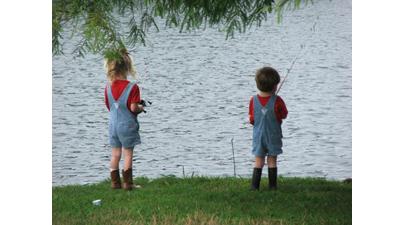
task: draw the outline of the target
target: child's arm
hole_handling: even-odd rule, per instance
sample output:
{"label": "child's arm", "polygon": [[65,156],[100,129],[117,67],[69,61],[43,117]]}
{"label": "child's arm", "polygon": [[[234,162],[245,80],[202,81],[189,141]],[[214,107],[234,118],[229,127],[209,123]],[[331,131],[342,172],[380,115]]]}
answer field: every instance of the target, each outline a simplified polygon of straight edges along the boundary
{"label": "child's arm", "polygon": [[277,98],[275,104],[275,109],[277,120],[281,123],[283,119],[287,118],[288,112],[287,108],[284,102],[281,97],[277,96]]}
{"label": "child's arm", "polygon": [[254,110],[253,101],[253,97],[250,98],[249,107],[249,120],[250,124],[254,125]]}
{"label": "child's arm", "polygon": [[107,95],[107,86],[105,87],[104,98],[105,104],[108,110],[110,110],[109,107],[109,103]]}
{"label": "child's arm", "polygon": [[138,114],[144,111],[144,109],[143,105],[139,104],[141,103],[140,91],[138,86],[136,85],[134,85],[130,93],[129,100],[130,98],[130,108],[129,106],[130,111],[136,114]]}

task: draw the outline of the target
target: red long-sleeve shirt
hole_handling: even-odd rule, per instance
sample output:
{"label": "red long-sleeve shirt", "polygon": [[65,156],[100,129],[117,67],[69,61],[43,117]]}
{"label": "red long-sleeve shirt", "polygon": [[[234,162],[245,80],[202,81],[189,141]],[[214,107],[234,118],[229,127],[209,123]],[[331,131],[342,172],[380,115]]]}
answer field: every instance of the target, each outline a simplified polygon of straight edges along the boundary
{"label": "red long-sleeve shirt", "polygon": [[[287,117],[288,111],[284,102],[280,96],[277,96],[274,107],[275,114],[277,119],[279,123],[282,123],[282,119],[284,119]],[[249,105],[249,120],[252,125],[254,124],[254,104],[253,97],[251,97]],[[263,97],[259,95],[257,95],[259,101],[262,106],[265,106],[269,100],[270,100],[271,96]]]}
{"label": "red long-sleeve shirt", "polygon": [[[125,80],[115,80],[111,85],[111,89],[114,100],[118,100],[124,90],[129,83],[131,81]],[[127,103],[127,107],[130,111],[130,105],[133,103],[140,103],[140,91],[138,85],[134,84],[129,95]],[[107,109],[110,110],[109,105],[109,103],[107,95],[107,86],[105,87],[104,98]]]}

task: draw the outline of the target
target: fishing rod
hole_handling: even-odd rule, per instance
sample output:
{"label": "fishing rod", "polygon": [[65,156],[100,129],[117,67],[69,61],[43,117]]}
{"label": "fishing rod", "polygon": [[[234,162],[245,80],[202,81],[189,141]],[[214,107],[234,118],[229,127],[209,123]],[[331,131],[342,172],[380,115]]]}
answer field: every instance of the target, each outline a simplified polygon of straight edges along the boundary
{"label": "fishing rod", "polygon": [[[282,82],[281,82],[279,87],[277,91],[276,92],[276,96],[285,82],[287,78],[295,63],[299,57],[301,55],[297,54],[297,55],[294,60],[293,60],[291,65],[287,70],[287,72]],[[302,48],[301,49],[302,51]]]}
{"label": "fishing rod", "polygon": [[[149,72],[148,71],[148,65],[149,61],[146,54],[145,55],[144,59],[145,71],[145,77],[148,76]],[[152,102],[147,100],[141,99],[140,103],[138,103],[144,107],[147,107],[152,105]],[[147,113],[147,111],[145,110],[141,111],[144,113]],[[135,48],[134,48],[129,51],[135,51]],[[153,50],[153,46],[152,44],[152,48]],[[141,80],[140,77],[139,80]]]}
{"label": "fishing rod", "polygon": [[[306,48],[306,45],[308,41],[309,41],[312,36],[312,35],[304,42],[306,43],[302,44],[301,43],[300,50],[292,62],[290,66],[287,70],[287,72],[284,78],[280,84],[276,92],[276,96],[281,89],[281,88],[285,82],[289,74],[293,68],[293,67],[298,59],[299,58],[303,55],[300,54],[302,53],[304,48]],[[311,31],[315,32],[315,27],[317,22],[316,20],[311,28]],[[319,17],[319,15],[317,18],[318,21]]]}

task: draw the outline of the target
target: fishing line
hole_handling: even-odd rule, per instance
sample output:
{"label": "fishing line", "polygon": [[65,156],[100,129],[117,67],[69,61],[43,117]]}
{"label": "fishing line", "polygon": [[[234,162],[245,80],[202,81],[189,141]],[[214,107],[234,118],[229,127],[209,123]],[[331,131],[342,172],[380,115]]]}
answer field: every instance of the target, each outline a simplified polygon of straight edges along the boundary
{"label": "fishing line", "polygon": [[[281,88],[285,82],[287,78],[294,66],[296,62],[300,57],[304,55],[305,51],[304,53],[303,49],[306,48],[308,42],[312,37],[315,32],[315,28],[318,20],[319,18],[319,16],[317,16],[317,18],[313,25],[312,25],[311,29],[312,33],[311,34],[304,43],[300,45],[300,49],[296,56],[292,62],[290,66],[287,70],[286,74],[284,78],[280,84],[276,92],[277,95],[280,90],[281,90]],[[302,53],[304,54],[301,54]]]}
{"label": "fishing line", "polygon": [[[148,66],[149,62],[147,54],[144,54],[143,60],[144,62],[144,69],[145,69],[144,73],[144,77],[143,79],[139,74],[137,74],[137,78],[139,81],[139,83],[143,83],[144,78],[147,78],[149,73],[148,68]],[[143,107],[147,107],[152,105],[152,102],[147,100],[141,99],[140,103]],[[151,47],[153,53],[153,46],[151,42],[149,42],[149,43],[152,48]],[[134,48],[129,51],[134,51],[135,53],[137,52],[135,48]],[[138,73],[137,69],[135,65],[135,69],[136,73]],[[145,110],[142,111],[145,113],[147,113],[147,111]]]}

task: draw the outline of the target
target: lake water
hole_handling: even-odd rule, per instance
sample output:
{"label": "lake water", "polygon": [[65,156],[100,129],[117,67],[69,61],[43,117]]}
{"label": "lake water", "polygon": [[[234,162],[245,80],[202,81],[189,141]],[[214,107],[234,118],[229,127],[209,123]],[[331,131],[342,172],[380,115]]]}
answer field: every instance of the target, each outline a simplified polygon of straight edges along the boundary
{"label": "lake water", "polygon": [[[131,52],[139,75],[137,81],[141,89],[141,97],[153,102],[147,113],[139,116],[142,144],[134,149],[134,175],[154,178],[164,175],[183,176],[183,168],[186,176],[196,175],[213,176],[233,176],[233,169],[231,139],[234,139],[236,170],[237,176],[250,177],[254,158],[251,154],[252,128],[247,119],[249,98],[256,93],[254,77],[255,70],[265,65],[272,65],[284,76],[295,57],[300,54],[280,93],[290,112],[282,126],[284,135],[284,153],[279,156],[279,174],[286,176],[309,176],[336,179],[352,177],[352,123],[351,0],[338,1],[318,1],[299,10],[285,13],[281,24],[277,24],[272,17],[260,27],[251,29],[243,34],[236,34],[234,39],[225,40],[225,34],[213,29],[188,33],[180,33],[175,29],[161,27],[160,32],[151,31],[148,37],[147,46],[141,46]],[[53,146],[52,150],[53,172],[53,185],[81,184],[98,182],[109,177],[109,167],[110,149],[107,136],[108,112],[102,99],[106,80],[102,57],[92,55],[74,59],[72,55],[53,56]],[[68,54],[75,47],[65,42],[65,50]]]}

